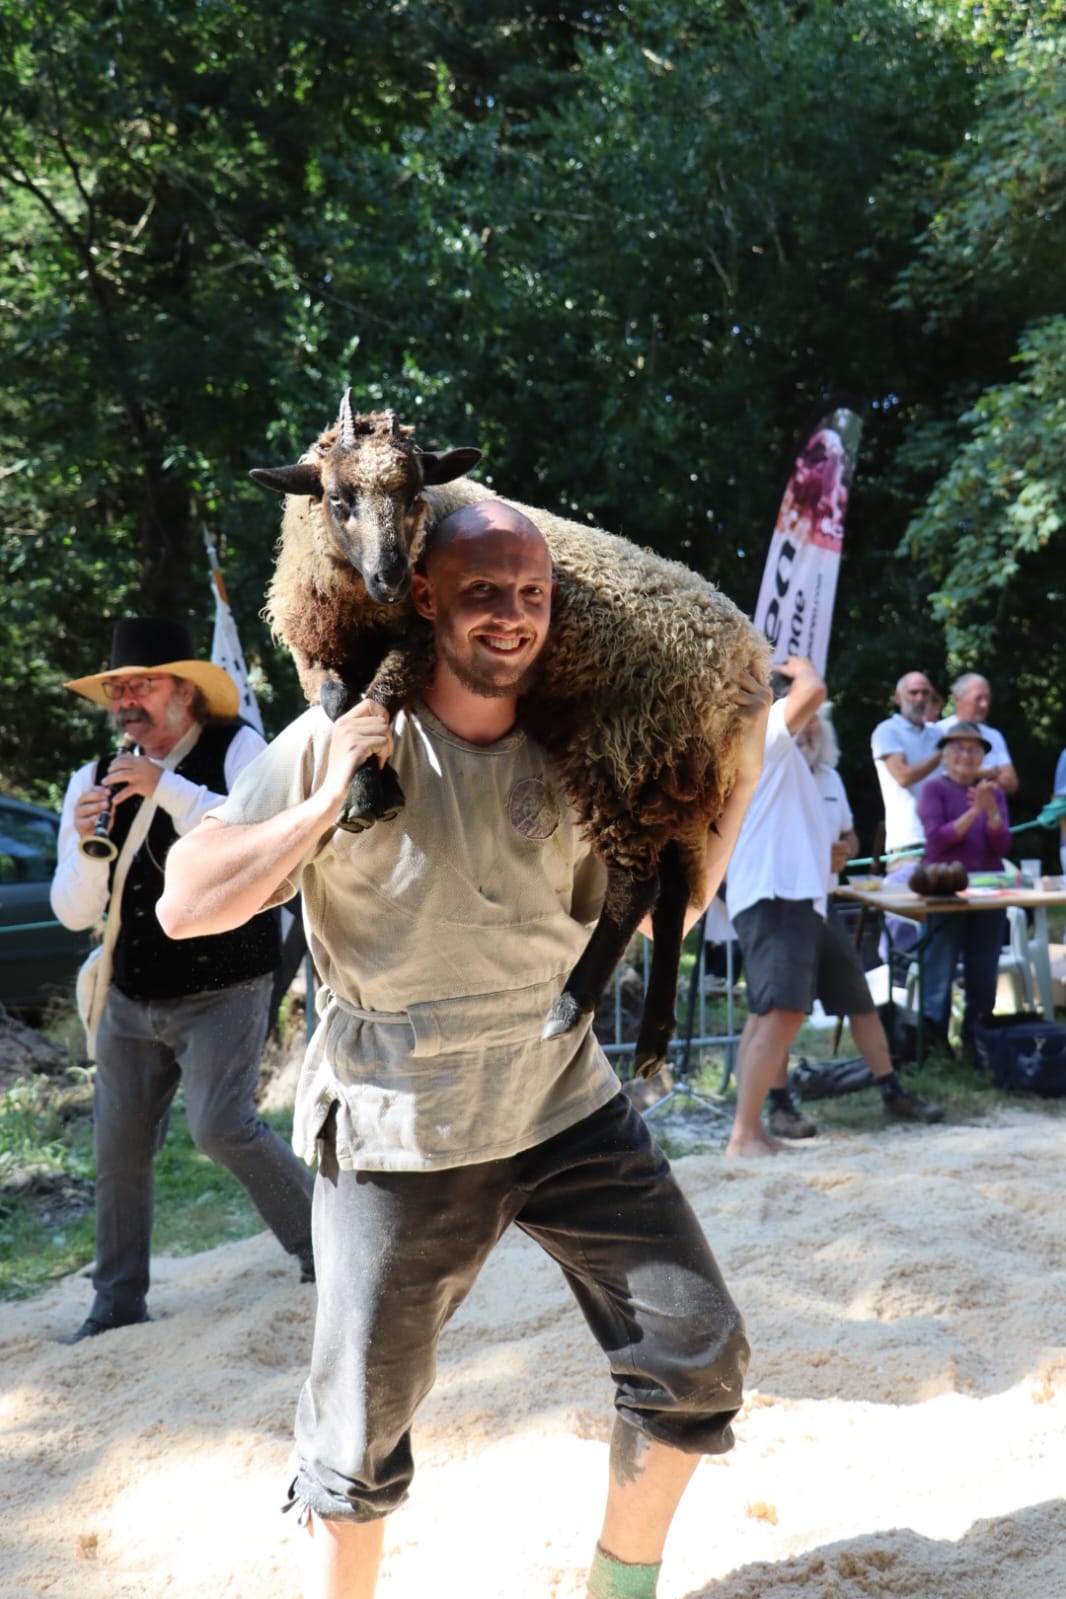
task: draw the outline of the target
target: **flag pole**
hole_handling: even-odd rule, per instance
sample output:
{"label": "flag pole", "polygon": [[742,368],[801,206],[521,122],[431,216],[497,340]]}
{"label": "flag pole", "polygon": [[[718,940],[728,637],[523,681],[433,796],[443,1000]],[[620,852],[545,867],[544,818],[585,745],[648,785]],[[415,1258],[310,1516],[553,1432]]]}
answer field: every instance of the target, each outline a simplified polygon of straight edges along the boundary
{"label": "flag pole", "polygon": [[250,683],[236,624],[228,598],[219,560],[217,537],[204,522],[202,528],[215,600],[215,618],[211,657],[214,664],[223,666],[237,685],[240,695],[240,715],[263,736],[264,732],[261,712],[253,689]]}
{"label": "flag pole", "polygon": [[205,547],[207,552],[213,584],[223,604],[230,606],[226,590],[218,556],[218,544],[217,535],[211,532],[205,522],[202,529]]}

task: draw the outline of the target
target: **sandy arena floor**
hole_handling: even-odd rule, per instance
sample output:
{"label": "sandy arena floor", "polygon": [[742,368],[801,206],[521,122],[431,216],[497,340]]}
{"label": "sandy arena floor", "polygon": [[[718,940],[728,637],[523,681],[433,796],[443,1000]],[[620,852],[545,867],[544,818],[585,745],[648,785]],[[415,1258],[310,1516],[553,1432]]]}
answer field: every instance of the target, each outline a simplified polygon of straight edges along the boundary
{"label": "sandy arena floor", "polygon": [[[772,1162],[732,1163],[717,1154],[685,1156],[677,1167],[747,1318],[754,1356],[735,1452],[701,1464],[670,1536],[660,1599],[1051,1599],[1066,1594],[1066,1312],[1066,1120],[1012,1109],[988,1125],[884,1128],[874,1103],[869,1133],[824,1136]],[[309,1348],[314,1298],[269,1234],[192,1258],[156,1260],[151,1323],[69,1349],[57,1341],[86,1314],[90,1288],[80,1276],[0,1313],[5,1518],[0,1531],[0,1591],[9,1599],[49,1594],[71,1599],[295,1599],[292,1517],[281,1515],[292,1410]],[[506,1239],[444,1341],[438,1386],[419,1418],[415,1491],[387,1532],[381,1598],[577,1599],[599,1525],[610,1421],[610,1382],[554,1267],[518,1234]],[[550,1379],[552,1403],[536,1398]]]}

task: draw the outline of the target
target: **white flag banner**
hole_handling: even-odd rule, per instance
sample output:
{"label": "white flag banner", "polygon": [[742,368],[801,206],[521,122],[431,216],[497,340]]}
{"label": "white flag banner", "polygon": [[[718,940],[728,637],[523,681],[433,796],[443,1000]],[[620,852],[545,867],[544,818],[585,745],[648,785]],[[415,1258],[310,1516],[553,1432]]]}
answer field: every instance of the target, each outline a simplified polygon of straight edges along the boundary
{"label": "white flag banner", "polygon": [[214,547],[209,535],[205,532],[205,540],[211,565],[211,580],[215,603],[215,613],[211,655],[212,663],[223,668],[236,684],[240,694],[239,715],[265,737],[261,714],[255,694],[251,686],[235,620],[227,598]]}
{"label": "white flag banner", "polygon": [[792,654],[808,657],[824,677],[842,549],[849,493],[856,466],[863,416],[848,404],[829,401],[804,432],[794,452],[785,490],[769,545],[753,622],[773,646],[773,662],[781,662]]}

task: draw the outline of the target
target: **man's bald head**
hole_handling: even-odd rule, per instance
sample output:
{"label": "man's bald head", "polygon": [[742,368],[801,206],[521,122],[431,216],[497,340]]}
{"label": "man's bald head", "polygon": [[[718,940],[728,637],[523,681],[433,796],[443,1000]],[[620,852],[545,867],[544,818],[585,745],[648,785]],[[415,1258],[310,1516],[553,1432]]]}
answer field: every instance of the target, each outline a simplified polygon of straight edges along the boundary
{"label": "man's bald head", "polygon": [[462,507],[441,520],[428,534],[422,560],[428,571],[440,556],[462,554],[472,551],[478,540],[489,534],[508,533],[543,549],[550,566],[550,555],[544,536],[529,517],[501,500],[489,499]]}
{"label": "man's bald head", "polygon": [[418,614],[433,623],[437,656],[437,689],[449,681],[476,696],[511,699],[526,691],[534,664],[547,639],[554,586],[550,550],[540,530],[525,514],[499,500],[485,500],[452,513],[438,524],[428,540],[426,552],[412,578],[412,601]]}
{"label": "man's bald head", "polygon": [[952,693],[955,712],[960,719],[980,724],[986,721],[989,712],[991,700],[990,686],[988,680],[977,672],[967,672],[958,678],[952,685]]}
{"label": "man's bald head", "polygon": [[926,708],[934,691],[926,675],[918,671],[913,671],[903,675],[897,682],[895,696],[896,702],[905,718],[916,726],[920,726],[925,722]]}

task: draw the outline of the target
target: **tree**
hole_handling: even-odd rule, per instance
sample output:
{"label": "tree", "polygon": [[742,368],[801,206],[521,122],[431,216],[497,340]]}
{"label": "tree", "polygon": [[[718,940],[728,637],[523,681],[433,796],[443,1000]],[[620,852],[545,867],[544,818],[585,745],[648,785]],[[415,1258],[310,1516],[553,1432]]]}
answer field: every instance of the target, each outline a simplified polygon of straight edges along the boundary
{"label": "tree", "polygon": [[[1061,624],[1066,580],[1066,320],[1060,312],[1066,300],[1066,36],[1062,7],[1047,7],[1005,50],[1002,70],[983,87],[971,139],[944,169],[939,202],[914,263],[902,277],[900,302],[921,312],[932,339],[973,338],[986,357],[977,379],[946,394],[939,413],[918,426],[911,449],[937,462],[929,496],[908,527],[904,549],[929,574],[933,613],[943,629],[951,671],[979,669],[992,679],[998,703],[1010,706],[1026,800],[1035,808],[1049,790],[1055,759],[1066,734],[1066,643]],[[999,326],[1001,337],[985,342],[979,331]]]}
{"label": "tree", "polygon": [[[10,251],[0,263],[0,357],[12,377],[0,400],[3,582],[0,771],[39,795],[100,736],[59,684],[105,659],[112,617],[132,609],[207,616],[201,522],[223,535],[227,581],[251,657],[271,679],[273,728],[299,707],[294,675],[255,622],[270,570],[278,505],[246,483],[249,466],[293,459],[331,418],[348,380],[362,409],[392,405],[425,445],[479,444],[499,491],[586,517],[688,561],[749,605],[791,440],[819,395],[844,389],[870,399],[829,666],[852,797],[867,836],[877,809],[865,742],[901,669],[921,663],[941,678],[970,600],[949,615],[928,593],[948,593],[919,512],[961,493],[971,428],[1036,432],[1059,371],[1060,160],[1062,115],[1052,68],[1060,0],[1033,15],[1016,0],[931,6],[920,0],[628,0],[627,5],[443,0],[339,10],[321,0],[147,0],[141,5],[0,1],[0,211]],[[1016,674],[1001,631],[985,667],[1004,695]],[[1057,492],[1026,500],[1051,544]],[[1018,584],[1037,553],[1017,550]]]}
{"label": "tree", "polygon": [[[455,9],[422,5],[340,9],[321,0],[146,0],[140,4],[0,0],[0,206],[8,252],[0,267],[0,357],[13,378],[0,401],[3,513],[0,571],[8,601],[0,627],[5,662],[0,770],[38,793],[55,780],[56,747],[34,737],[42,723],[64,730],[60,746],[74,758],[96,749],[99,723],[61,692],[62,677],[106,662],[112,618],[131,609],[202,619],[205,613],[204,521],[224,537],[229,590],[245,626],[247,652],[276,680],[279,724],[298,705],[294,675],[256,622],[269,570],[278,506],[247,485],[247,467],[314,435],[330,415],[363,343],[367,365],[385,374],[405,368],[404,307],[417,301],[416,263],[403,253],[423,213],[416,157],[419,127],[440,95],[475,102],[478,76],[499,60],[518,100],[535,88],[525,47],[534,42],[551,70],[565,70],[570,32],[591,27],[578,7],[528,8],[516,27],[499,4],[481,4],[472,34],[461,36]],[[464,79],[460,57],[474,43],[476,59]]]}

